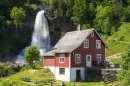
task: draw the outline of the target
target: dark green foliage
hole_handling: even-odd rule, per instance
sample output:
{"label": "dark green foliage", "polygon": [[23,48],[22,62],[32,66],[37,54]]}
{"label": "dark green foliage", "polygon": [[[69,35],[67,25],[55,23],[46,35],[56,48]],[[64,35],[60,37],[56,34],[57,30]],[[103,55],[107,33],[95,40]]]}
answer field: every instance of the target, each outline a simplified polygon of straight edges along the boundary
{"label": "dark green foliage", "polygon": [[20,71],[23,71],[31,69],[31,66],[25,66],[21,68]]}
{"label": "dark green foliage", "polygon": [[14,71],[8,66],[7,66],[4,64],[0,62],[0,77],[2,77],[10,75],[14,73]]}
{"label": "dark green foliage", "polygon": [[22,22],[23,20],[26,16],[24,9],[21,7],[19,8],[15,6],[14,8],[13,6],[13,8],[10,15],[11,17],[14,21],[15,26],[18,27],[22,27]]}
{"label": "dark green foliage", "polygon": [[[25,26],[27,27],[23,26],[23,22],[25,22],[24,20],[27,13],[28,15],[29,13],[27,12],[26,14],[25,9],[26,8],[25,4],[26,0],[19,0],[21,1],[13,0],[0,0],[0,46],[1,44],[0,50],[1,54],[0,52],[0,58],[5,58],[1,56],[8,52],[15,53],[13,52],[17,53],[15,52],[21,49],[19,49],[22,44],[26,42],[29,37],[30,37],[32,33],[32,29],[29,28],[31,27]],[[28,20],[30,19],[25,19]],[[25,21],[27,22],[29,21]],[[31,6],[30,7],[31,9]]]}
{"label": "dark green foliage", "polygon": [[7,45],[7,40],[6,37],[7,39],[6,33],[5,24],[5,20],[4,16],[0,16],[0,41],[1,39],[0,44],[1,46],[0,49],[1,54],[6,48],[7,50],[8,44]]}
{"label": "dark green foliage", "polygon": [[120,81],[121,83],[122,81],[123,86],[130,86],[130,77],[129,79],[130,73],[130,44],[127,48],[125,53],[123,54],[122,55],[122,61],[121,66],[121,70],[119,74],[118,78]]}
{"label": "dark green foliage", "polygon": [[41,1],[39,0],[26,0],[27,2],[27,4],[41,4]]}
{"label": "dark green foliage", "polygon": [[78,23],[82,24],[87,23],[87,11],[88,7],[86,1],[87,0],[81,0],[83,1],[79,0],[75,0],[74,5],[72,9],[73,9],[73,14],[72,12],[73,16],[71,18],[75,23],[76,24],[80,24]]}
{"label": "dark green foliage", "polygon": [[5,73],[6,69],[7,71],[7,66],[6,66],[2,63],[0,63],[0,77],[2,77]]}
{"label": "dark green foliage", "polygon": [[36,65],[35,66],[36,61],[39,61],[40,57],[40,53],[36,46],[30,46],[27,50],[24,56],[24,58],[25,58],[27,63],[34,69]]}
{"label": "dark green foliage", "polygon": [[[108,6],[105,7],[102,5],[98,6],[97,7],[97,12],[95,20],[95,26],[97,30],[101,33],[109,33],[111,28],[112,23],[111,25],[112,21],[112,7]],[[109,9],[109,10],[108,11],[108,9]]]}

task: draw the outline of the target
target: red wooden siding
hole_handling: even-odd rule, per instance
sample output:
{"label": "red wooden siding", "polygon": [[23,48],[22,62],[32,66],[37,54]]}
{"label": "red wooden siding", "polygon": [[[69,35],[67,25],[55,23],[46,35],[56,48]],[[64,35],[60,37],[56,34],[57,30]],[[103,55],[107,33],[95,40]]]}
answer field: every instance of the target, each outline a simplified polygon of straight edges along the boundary
{"label": "red wooden siding", "polygon": [[44,66],[55,66],[55,61],[54,56],[44,56],[44,61],[43,59],[44,63]]}
{"label": "red wooden siding", "polygon": [[55,54],[56,58],[56,67],[69,67],[69,54],[67,53],[62,53],[65,55],[64,62],[65,63],[60,63],[59,58],[59,54],[57,53]]}
{"label": "red wooden siding", "polygon": [[[75,53],[73,54],[71,54],[71,67],[86,67],[86,55],[91,55],[92,60],[91,58],[92,61],[95,60],[96,60],[96,56],[97,54],[101,54],[102,61],[103,60],[105,60],[105,44],[101,41],[101,49],[96,49],[96,40],[101,40],[98,36],[95,31],[94,33],[94,37],[91,37],[91,33],[86,39],[89,39],[89,48],[84,48],[84,43],[83,43],[76,49],[71,53]],[[81,63],[80,64],[76,64],[75,61],[75,54],[81,54]]]}

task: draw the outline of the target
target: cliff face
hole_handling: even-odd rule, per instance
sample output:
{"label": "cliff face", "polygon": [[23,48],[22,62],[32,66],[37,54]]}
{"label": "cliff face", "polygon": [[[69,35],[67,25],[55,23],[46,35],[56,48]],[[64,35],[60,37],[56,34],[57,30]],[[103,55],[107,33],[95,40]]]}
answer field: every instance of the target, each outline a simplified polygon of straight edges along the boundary
{"label": "cliff face", "polygon": [[66,32],[74,30],[74,26],[72,21],[71,21],[69,17],[49,17],[49,25],[51,40],[51,45],[54,46],[58,41]]}

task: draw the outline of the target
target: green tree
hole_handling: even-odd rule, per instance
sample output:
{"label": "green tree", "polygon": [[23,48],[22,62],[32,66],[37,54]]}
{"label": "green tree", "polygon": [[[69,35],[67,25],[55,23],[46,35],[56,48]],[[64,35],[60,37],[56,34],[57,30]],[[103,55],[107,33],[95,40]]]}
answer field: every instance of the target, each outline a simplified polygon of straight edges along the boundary
{"label": "green tree", "polygon": [[[97,12],[95,20],[94,19],[95,24],[96,25],[94,25],[99,32],[104,34],[105,33],[109,33],[111,27],[112,15],[112,7],[108,6],[105,7],[102,5],[98,6],[97,7]],[[109,9],[109,10],[108,11],[108,9]]]}
{"label": "green tree", "polygon": [[40,53],[36,46],[30,46],[27,50],[24,56],[24,59],[25,57],[27,64],[28,62],[30,66],[34,69],[35,68],[35,64],[37,60],[38,62],[40,58]]}
{"label": "green tree", "polygon": [[0,51],[1,53],[0,54],[4,53],[2,52],[9,50],[7,49],[9,44],[8,45],[8,41],[7,32],[5,26],[5,17],[4,16],[0,16],[0,46],[1,44]]}
{"label": "green tree", "polygon": [[126,21],[130,21],[130,15],[129,17],[130,13],[130,4],[125,10],[124,8],[122,19],[121,21],[126,22]]}
{"label": "green tree", "polygon": [[10,15],[13,20],[16,27],[20,26],[21,28],[22,26],[22,22],[23,20],[26,16],[25,10],[21,7],[19,8],[17,6],[13,7],[13,9],[11,10],[11,14]]}
{"label": "green tree", "polygon": [[119,19],[121,17],[123,9],[122,1],[120,0],[114,0],[113,7],[113,11],[114,19]]}
{"label": "green tree", "polygon": [[74,22],[76,25],[80,24],[84,25],[83,24],[87,23],[87,17],[86,19],[87,15],[87,5],[86,0],[81,0],[83,1],[79,0],[75,0],[74,5],[72,9],[74,10],[72,12],[73,16],[71,18]]}
{"label": "green tree", "polygon": [[111,26],[112,28],[112,23],[110,22],[112,22],[108,16],[104,21],[104,33],[109,35],[110,34]]}
{"label": "green tree", "polygon": [[130,46],[129,44],[128,48],[127,48],[125,53],[123,55],[122,53],[122,58],[121,69],[119,73],[119,74],[118,78],[121,83],[122,81],[123,86],[130,86],[130,76],[129,78],[130,74]]}

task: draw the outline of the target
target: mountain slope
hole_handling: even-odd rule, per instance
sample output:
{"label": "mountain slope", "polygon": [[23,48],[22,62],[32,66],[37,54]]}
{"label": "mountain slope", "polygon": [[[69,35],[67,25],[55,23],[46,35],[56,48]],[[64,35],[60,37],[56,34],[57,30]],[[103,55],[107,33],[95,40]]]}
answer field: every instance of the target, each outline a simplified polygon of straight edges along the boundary
{"label": "mountain slope", "polygon": [[108,46],[107,52],[107,56],[113,55],[114,54],[121,53],[125,51],[127,46],[130,44],[130,23],[121,23],[123,24],[119,27],[117,32],[116,32],[111,36],[107,38],[106,42]]}

